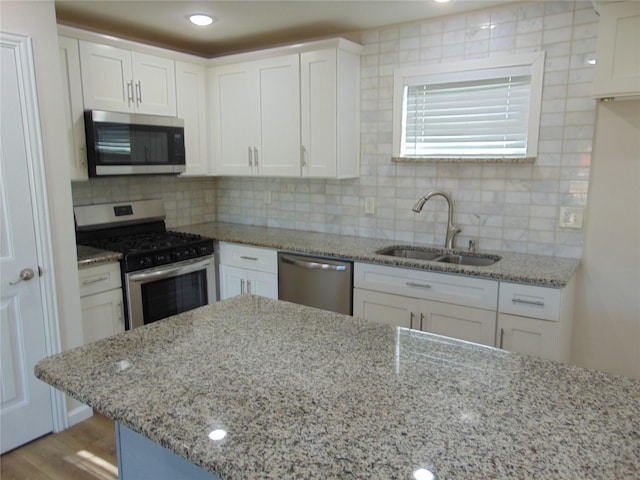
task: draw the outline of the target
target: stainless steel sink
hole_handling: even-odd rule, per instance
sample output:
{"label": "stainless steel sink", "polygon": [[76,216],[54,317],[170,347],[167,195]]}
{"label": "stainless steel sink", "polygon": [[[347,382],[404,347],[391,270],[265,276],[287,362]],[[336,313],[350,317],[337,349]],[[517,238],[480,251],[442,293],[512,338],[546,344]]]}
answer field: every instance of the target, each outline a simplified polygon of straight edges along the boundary
{"label": "stainless steel sink", "polygon": [[502,258],[495,255],[469,254],[460,254],[439,250],[432,250],[427,248],[408,246],[391,246],[377,251],[376,254],[405,258],[431,261],[454,264],[476,266],[488,266],[494,264]]}
{"label": "stainless steel sink", "polygon": [[376,254],[405,258],[425,260],[433,260],[442,255],[442,251],[437,251],[422,249],[419,247],[392,246],[377,251]]}
{"label": "stainless steel sink", "polygon": [[466,265],[475,266],[487,266],[495,264],[500,258],[495,256],[481,256],[459,255],[453,254],[455,255],[446,255],[438,257],[434,260],[438,262],[454,264]]}

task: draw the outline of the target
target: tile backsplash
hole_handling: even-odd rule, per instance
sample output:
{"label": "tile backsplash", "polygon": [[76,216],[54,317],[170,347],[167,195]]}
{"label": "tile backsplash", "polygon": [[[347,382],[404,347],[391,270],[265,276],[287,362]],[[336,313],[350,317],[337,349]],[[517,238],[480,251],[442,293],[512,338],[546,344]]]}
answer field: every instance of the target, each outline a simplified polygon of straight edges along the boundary
{"label": "tile backsplash", "polygon": [[[590,1],[543,1],[513,4],[362,33],[361,40],[364,50],[361,59],[361,177],[350,180],[322,180],[226,177],[190,179],[158,177],[105,179],[73,184],[74,205],[162,196],[167,206],[167,225],[176,226],[213,220],[381,238],[397,241],[443,245],[447,218],[446,202],[438,197],[429,201],[419,215],[412,211],[413,204],[428,191],[435,188],[450,193],[454,202],[454,223],[463,230],[457,239],[458,246],[465,246],[470,239],[475,239],[479,248],[574,257],[582,256],[583,231],[558,227],[561,206],[586,207],[596,103],[591,96],[594,67],[587,62],[595,58],[598,18]],[[395,68],[483,58],[543,50],[546,54],[538,159],[532,164],[464,164],[442,163],[404,164],[391,162],[393,73]],[[365,214],[365,198],[374,198],[375,214]]]}

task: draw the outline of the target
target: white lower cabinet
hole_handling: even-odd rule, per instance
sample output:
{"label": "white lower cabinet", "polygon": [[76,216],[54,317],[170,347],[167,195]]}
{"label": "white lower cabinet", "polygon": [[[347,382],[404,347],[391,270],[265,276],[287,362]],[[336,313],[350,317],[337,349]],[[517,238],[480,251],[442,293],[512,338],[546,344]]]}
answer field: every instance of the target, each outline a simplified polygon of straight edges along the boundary
{"label": "white lower cabinet", "polygon": [[278,295],[277,250],[255,247],[224,242],[220,242],[218,250],[219,266],[220,300],[246,293],[277,299]]}
{"label": "white lower cabinet", "polygon": [[500,282],[497,331],[496,332],[496,344],[499,348],[549,359],[565,362],[569,362],[572,330],[574,291],[573,280],[563,288],[555,288]]}
{"label": "white lower cabinet", "polygon": [[442,273],[368,264],[356,263],[354,270],[354,315],[373,321],[420,330],[492,346],[495,340],[498,281],[467,277]]}
{"label": "white lower cabinet", "polygon": [[496,310],[487,310],[419,299],[357,288],[354,291],[354,315],[371,321],[420,330],[482,344],[493,346],[496,323]]}
{"label": "white lower cabinet", "polygon": [[108,263],[80,269],[79,273],[83,334],[83,339],[85,344],[117,334],[125,330],[122,292],[121,285],[120,269],[118,263]]}

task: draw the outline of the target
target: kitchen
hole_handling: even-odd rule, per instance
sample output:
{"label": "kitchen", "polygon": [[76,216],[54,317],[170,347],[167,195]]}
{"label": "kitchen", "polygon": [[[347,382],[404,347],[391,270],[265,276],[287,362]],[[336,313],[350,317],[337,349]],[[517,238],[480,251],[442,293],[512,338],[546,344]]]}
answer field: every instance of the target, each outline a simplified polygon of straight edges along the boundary
{"label": "kitchen", "polygon": [[[589,249],[588,238],[583,238],[583,232],[556,228],[558,207],[566,205],[586,207],[596,103],[591,96],[592,67],[571,62],[558,51],[560,65],[553,98],[542,100],[554,105],[563,104],[562,113],[548,118],[549,123],[562,116],[563,136],[554,122],[541,134],[541,157],[535,165],[403,165],[390,163],[390,125],[387,117],[390,101],[388,77],[375,75],[362,83],[362,144],[361,175],[359,180],[292,180],[253,178],[162,178],[159,184],[156,179],[104,179],[73,183],[72,200],[61,168],[47,168],[56,249],[70,258],[74,255],[62,239],[72,239],[71,204],[96,203],[161,196],[165,200],[170,228],[214,220],[383,238],[394,241],[439,244],[444,235],[444,222],[433,223],[411,211],[412,204],[425,192],[435,187],[453,192],[457,212],[456,221],[463,231],[458,241],[464,246],[471,237],[478,240],[479,248],[536,253],[583,259],[583,275],[591,261],[600,262],[601,251],[593,252],[594,261],[582,255]],[[586,301],[577,303],[574,327],[573,363],[638,378],[638,333],[637,296],[632,293],[618,299],[605,327],[600,324],[600,316],[579,310]],[[567,34],[565,2],[532,7],[538,13],[520,23],[517,41],[524,47],[547,38],[558,39]],[[376,66],[391,68],[397,61],[382,53],[395,42],[404,46],[407,57],[411,57],[411,27],[374,30],[364,34],[359,42],[364,45],[362,77]],[[73,296],[74,274],[60,256],[56,273],[64,278],[65,292],[59,292],[61,314],[63,346],[68,347],[81,344],[77,337],[77,300]],[[597,18],[590,2],[578,2],[571,18],[572,49],[582,58],[594,53]],[[626,289],[638,284],[633,261],[612,264],[613,252],[607,254],[605,270],[617,276],[625,264],[629,269]],[[436,21],[424,22],[423,30],[462,29],[473,17],[452,16],[449,22]],[[65,157],[52,130],[56,127],[45,122],[43,132],[56,159]],[[633,255],[637,241],[623,235],[616,242],[616,252]],[[477,199],[489,205],[506,205],[500,212],[478,218]],[[376,215],[364,213],[364,197],[375,197]],[[43,92],[54,90],[54,85],[38,85],[42,102],[52,101]],[[56,118],[55,108],[44,108],[43,118]],[[603,210],[613,197],[611,190],[601,200]],[[543,19],[548,14],[545,28],[561,22],[547,34],[543,29]],[[504,6],[500,14],[516,16],[515,12]],[[634,192],[636,182],[618,191]],[[625,203],[627,209],[639,203],[632,198]],[[444,54],[436,45],[429,55]],[[616,181],[634,182],[632,174]],[[632,210],[625,218],[630,222],[637,217]],[[628,232],[638,228],[632,223],[625,223]],[[51,33],[55,26],[49,25],[41,31]],[[36,35],[27,23],[23,31]],[[265,204],[266,192],[270,192],[271,204]],[[456,45],[455,34],[445,36]],[[592,297],[591,290],[582,293],[583,298]],[[504,42],[514,39],[506,34]],[[36,59],[43,60],[36,49]],[[23,19],[12,24],[23,25]]]}

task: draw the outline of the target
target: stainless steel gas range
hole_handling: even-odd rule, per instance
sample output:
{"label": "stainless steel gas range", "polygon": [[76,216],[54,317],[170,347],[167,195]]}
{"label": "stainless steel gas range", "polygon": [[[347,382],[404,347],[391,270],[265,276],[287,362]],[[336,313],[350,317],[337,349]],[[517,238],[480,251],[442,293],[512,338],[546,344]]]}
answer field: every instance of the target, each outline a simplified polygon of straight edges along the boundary
{"label": "stainless steel gas range", "polygon": [[123,283],[127,329],[135,328],[216,301],[214,246],[213,239],[198,235],[166,230],[164,205],[162,200],[144,200],[129,202],[88,205],[74,207],[77,244],[123,253],[120,264]]}

